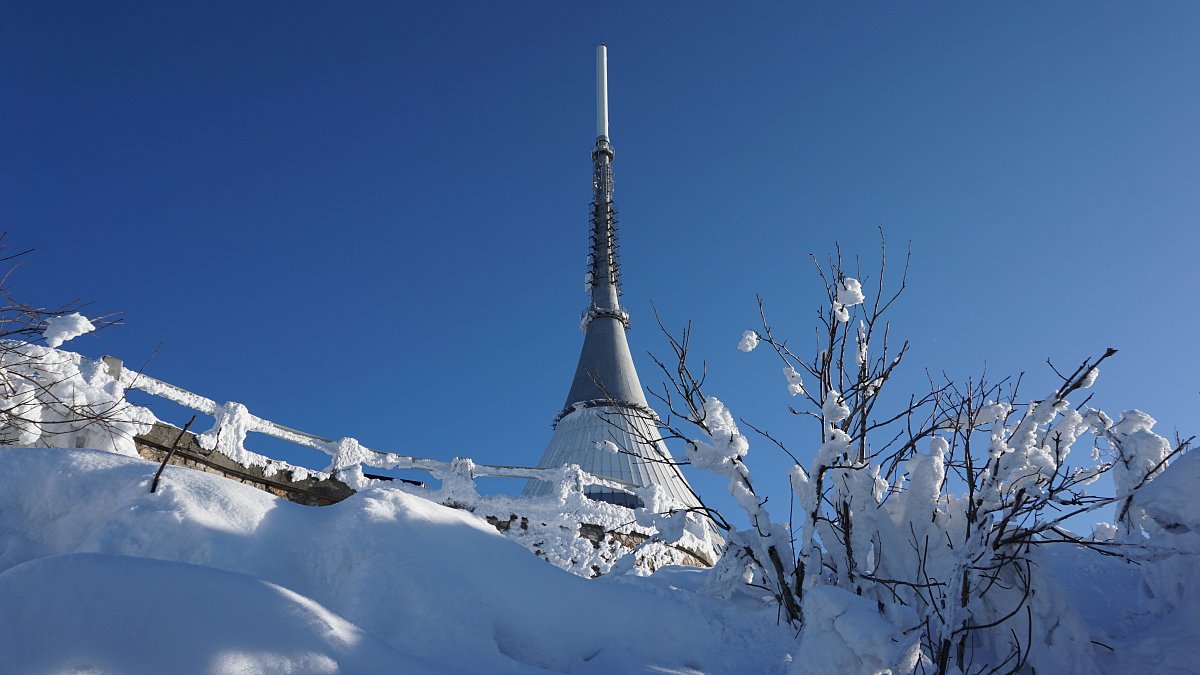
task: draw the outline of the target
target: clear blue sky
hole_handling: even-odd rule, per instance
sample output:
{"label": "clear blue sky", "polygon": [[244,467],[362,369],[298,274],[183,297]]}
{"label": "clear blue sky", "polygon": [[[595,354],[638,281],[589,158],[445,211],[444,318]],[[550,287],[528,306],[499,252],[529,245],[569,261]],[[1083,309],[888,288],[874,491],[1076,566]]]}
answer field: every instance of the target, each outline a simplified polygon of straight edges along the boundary
{"label": "clear blue sky", "polygon": [[[756,324],[755,291],[762,292],[779,330],[808,341],[820,295],[808,255],[828,253],[835,242],[873,262],[881,226],[897,259],[911,240],[914,268],[893,329],[914,342],[901,386],[921,387],[925,368],[958,376],[1026,371],[1030,398],[1054,385],[1045,358],[1069,365],[1112,345],[1122,351],[1102,373],[1095,402],[1114,412],[1136,405],[1157,416],[1164,431],[1200,432],[1200,364],[1196,350],[1200,195],[1200,3],[1028,3],[778,4],[751,10],[727,3],[630,3],[601,10],[576,3],[325,3],[52,3],[7,3],[1,11],[0,213],[11,244],[38,249],[13,279],[17,294],[50,306],[78,297],[94,301],[92,312],[123,311],[125,325],[70,344],[91,357],[110,352],[138,365],[163,344],[146,372],[219,400],[239,400],[264,417],[331,437],[353,435],[372,447],[425,456],[520,464],[538,461],[570,381],[578,352],[593,125],[593,46],[608,43],[617,204],[622,216],[624,279],[635,354],[667,351],[652,322],[651,299],[673,327],[694,320],[694,354],[708,360],[710,391],[805,454],[816,446],[815,429],[789,420],[785,385],[773,358],[735,351],[740,332]],[[750,464],[761,475],[780,468],[779,452],[756,441]],[[641,357],[643,383],[659,379]]]}

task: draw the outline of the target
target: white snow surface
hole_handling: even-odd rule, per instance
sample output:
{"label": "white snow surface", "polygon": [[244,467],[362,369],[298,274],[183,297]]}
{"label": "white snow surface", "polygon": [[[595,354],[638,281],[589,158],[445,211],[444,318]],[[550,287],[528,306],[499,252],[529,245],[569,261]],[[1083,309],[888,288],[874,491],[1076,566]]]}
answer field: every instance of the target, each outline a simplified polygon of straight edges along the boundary
{"label": "white snow surface", "polygon": [[776,625],[774,608],[758,599],[740,605],[700,593],[705,570],[669,567],[647,578],[611,575],[591,582],[548,565],[474,516],[389,487],[365,490],[332,507],[304,507],[226,479],[178,467],[168,467],[156,495],[147,490],[157,465],[140,459],[97,450],[28,449],[0,447],[0,638],[5,673],[81,672],[98,673],[372,673],[377,672],[486,673],[786,672],[797,646],[790,631]]}
{"label": "white snow surface", "polygon": [[903,636],[890,621],[878,612],[874,602],[833,586],[815,586],[808,592],[804,605],[806,618],[810,629],[803,632],[800,649],[805,658],[794,666],[793,672],[811,675],[842,675],[848,673],[910,673],[917,664],[919,654],[917,636]]}
{"label": "white snow surface", "polygon": [[[235,482],[178,467],[168,467],[157,495],[147,491],[157,465],[138,458],[131,439],[155,421],[148,411],[123,403],[125,380],[114,379],[100,361],[24,342],[3,352],[10,388],[0,399],[10,414],[0,438],[0,673],[86,672],[91,673],[615,672],[910,673],[914,663],[912,589],[900,587],[887,598],[856,596],[845,569],[838,568],[803,594],[805,625],[800,634],[778,625],[778,606],[736,552],[751,549],[763,561],[770,543],[786,548],[796,537],[784,523],[772,523],[759,498],[746,488],[748,442],[723,402],[708,396],[703,407],[708,432],[687,446],[692,464],[730,478],[729,489],[758,530],[730,533],[731,550],[713,570],[680,569],[664,545],[643,546],[636,555],[657,563],[644,566],[575,536],[579,523],[657,531],[698,551],[700,541],[659,492],[638,492],[656,516],[589,501],[585,521],[583,487],[604,484],[573,466],[552,472],[555,494],[539,500],[479,496],[474,486],[475,462],[463,457],[448,463],[371,453],[373,465],[424,467],[443,487],[419,493],[366,480],[361,467],[369,452],[352,438],[337,442],[331,467],[361,491],[337,506],[302,507]],[[1115,423],[1105,413],[1046,399],[1009,424],[1011,406],[990,402],[974,418],[958,419],[948,429],[989,426],[998,475],[1032,494],[1060,460],[1044,442],[1051,435],[1068,450],[1081,433],[1101,434],[1116,461],[1113,486],[1122,503],[1116,525],[1098,524],[1098,539],[1124,548],[1137,565],[1062,544],[1040,547],[1030,558],[1038,569],[1026,615],[1012,619],[1015,633],[1036,632],[1028,666],[1040,672],[1196,672],[1200,593],[1194,566],[1200,555],[1200,508],[1193,496],[1200,481],[1200,460],[1187,453],[1165,467],[1171,444],[1153,431],[1155,419],[1138,410],[1125,411]],[[865,552],[866,570],[883,578],[905,578],[909,536],[937,542],[962,525],[962,499],[939,497],[951,444],[935,436],[903,465],[906,481],[891,487],[873,471],[837,469],[827,474],[854,503],[853,550]],[[241,438],[267,424],[236,403],[222,405],[160,383],[171,396],[189,396],[218,422],[200,442],[253,465],[268,461],[242,448]],[[823,391],[824,432],[815,466],[846,456],[850,437],[835,425],[851,413],[838,390]],[[921,565],[938,579],[953,578],[956,552],[938,547]],[[820,565],[815,522],[807,521],[796,544],[805,565]],[[791,474],[802,513],[812,513],[817,492],[800,466]],[[113,405],[108,430],[99,430],[62,401],[78,406]],[[482,519],[519,513],[541,523],[500,534]],[[576,574],[607,573],[591,582],[547,564],[526,547]],[[831,561],[839,559],[837,537],[820,535]],[[983,616],[1017,602],[999,592]],[[791,368],[783,371],[791,386],[804,386]]]}
{"label": "white snow surface", "polygon": [[1200,535],[1200,503],[1197,499],[1197,491],[1200,487],[1200,453],[1193,451],[1184,454],[1175,460],[1169,468],[1143,488],[1135,499],[1148,516],[1169,532],[1179,533],[1190,532]]}
{"label": "white snow surface", "polygon": [[[777,608],[766,591],[713,583],[716,571],[666,566],[648,577],[631,565],[616,565],[606,577],[590,581],[547,564],[469,512],[451,509],[395,488],[371,487],[331,507],[303,507],[229,480],[179,467],[167,467],[157,494],[147,491],[157,465],[138,458],[102,450],[0,447],[0,651],[3,673],[626,673],[899,673],[911,671],[917,660],[910,608],[881,604],[835,586],[815,585],[804,594],[805,629],[799,633],[777,623]],[[1038,672],[1116,672],[1193,673],[1200,658],[1193,631],[1200,619],[1200,591],[1193,572],[1200,552],[1200,509],[1190,497],[1200,478],[1200,459],[1186,453],[1133,498],[1156,525],[1139,565],[1066,545],[1048,545],[1033,560],[1040,570],[1034,597]],[[889,510],[904,509],[942,481],[946,439],[935,438],[906,465],[910,483],[889,502]],[[746,452],[744,440],[723,403],[709,399],[713,433],[704,440],[705,458],[718,465]]]}
{"label": "white snow surface", "polygon": [[49,318],[46,323],[46,328],[43,335],[49,348],[56,348],[70,340],[95,330],[95,326],[81,314],[76,312],[71,314]]}
{"label": "white snow surface", "polygon": [[[7,672],[165,673],[185,671],[231,673],[312,673],[367,672],[401,660],[416,669],[434,672],[437,665],[397,651],[321,605],[283,587],[246,575],[203,566],[137,557],[80,553],[38,558],[0,574],[0,596],[5,598],[6,611],[0,614],[0,640],[11,642],[5,646]],[[71,608],[67,611],[46,611],[46,607]]]}

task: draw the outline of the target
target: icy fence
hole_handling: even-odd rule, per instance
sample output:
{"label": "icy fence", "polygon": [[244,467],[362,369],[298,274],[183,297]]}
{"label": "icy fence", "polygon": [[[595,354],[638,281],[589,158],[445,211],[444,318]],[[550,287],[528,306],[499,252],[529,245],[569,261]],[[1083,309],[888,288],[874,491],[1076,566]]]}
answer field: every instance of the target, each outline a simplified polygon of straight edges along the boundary
{"label": "icy fence", "polygon": [[[605,573],[629,550],[648,540],[667,538],[668,544],[651,541],[640,549],[637,564],[651,568],[664,564],[695,563],[711,564],[720,555],[706,525],[696,516],[681,513],[662,517],[672,506],[658,489],[591,474],[574,465],[551,468],[482,464],[464,457],[443,461],[372,449],[349,437],[335,440],[294,429],[254,415],[240,402],[221,403],[152,377],[124,369],[121,361],[109,355],[101,359],[105,371],[123,390],[136,389],[214,418],[211,428],[197,435],[198,443],[207,450],[216,451],[243,466],[260,468],[267,477],[281,471],[290,473],[293,480],[336,478],[356,490],[381,485],[406,491],[447,506],[467,510],[488,521],[556,565],[587,577]],[[332,459],[325,471],[317,471],[275,460],[244,448],[245,439],[251,431],[326,453]],[[479,494],[475,479],[485,477],[543,481],[554,487],[548,495],[534,498]],[[370,478],[363,468],[424,470],[440,483],[433,488],[398,480],[388,481]],[[651,508],[632,509],[586,497],[589,487],[633,494]],[[580,537],[581,530],[597,531],[603,536]]]}
{"label": "icy fence", "polygon": [[[573,466],[550,468],[479,464],[467,457],[443,461],[371,449],[351,437],[334,440],[301,431],[255,416],[240,402],[221,403],[149,376],[123,368],[121,360],[108,356],[95,361],[72,352],[21,342],[6,341],[0,345],[0,444],[31,447],[94,448],[134,456],[147,442],[165,452],[174,440],[170,424],[160,421],[149,409],[128,403],[125,392],[133,388],[213,418],[209,429],[195,434],[195,446],[246,470],[250,479],[290,476],[291,483],[336,479],[355,491],[376,486],[402,490],[444,505],[470,511],[555,564],[587,577],[607,572],[628,550],[636,547],[639,563],[651,567],[696,559],[709,565],[717,556],[715,545],[695,516],[682,513],[658,490],[591,474]],[[330,464],[321,472],[279,461],[245,449],[245,439],[252,431],[328,454]],[[548,495],[532,498],[479,494],[475,480],[485,477],[544,481],[554,487]],[[401,480],[378,480],[363,469],[419,469],[439,481],[436,488]],[[589,488],[635,494],[647,508],[632,509],[587,498]],[[150,432],[172,438],[149,443]]]}
{"label": "icy fence", "polygon": [[[356,489],[380,483],[365,476],[363,467],[382,469],[411,469],[425,471],[442,484],[438,490],[422,489],[427,497],[436,492],[441,498],[436,501],[454,501],[464,508],[482,499],[475,488],[475,477],[487,477],[542,480],[560,487],[556,502],[570,501],[570,495],[594,486],[636,495],[636,486],[629,482],[597,476],[572,467],[550,468],[479,464],[468,458],[456,458],[449,462],[394,453],[369,448],[350,437],[334,440],[297,430],[254,415],[240,402],[228,402],[223,404],[152,377],[123,369],[120,360],[106,355],[102,359],[109,374],[125,389],[136,389],[212,417],[214,422],[210,429],[197,435],[200,445],[207,450],[214,450],[245,466],[263,467],[270,474],[281,470],[291,472],[294,479],[335,477]],[[246,449],[244,445],[247,433],[259,433],[323,452],[331,457],[331,464],[322,472],[274,460]]]}

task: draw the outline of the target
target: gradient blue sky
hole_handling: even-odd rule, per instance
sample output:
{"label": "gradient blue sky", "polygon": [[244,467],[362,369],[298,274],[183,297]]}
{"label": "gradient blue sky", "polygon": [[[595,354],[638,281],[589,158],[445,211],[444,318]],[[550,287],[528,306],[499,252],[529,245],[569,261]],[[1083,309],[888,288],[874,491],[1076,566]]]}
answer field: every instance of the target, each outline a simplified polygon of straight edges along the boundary
{"label": "gradient blue sky", "polygon": [[[625,295],[644,384],[658,382],[644,353],[667,351],[652,319],[651,300],[672,327],[694,321],[694,354],[708,360],[710,392],[807,455],[818,441],[816,427],[789,419],[785,384],[774,359],[734,349],[742,330],[756,325],[755,291],[763,294],[779,331],[809,341],[820,293],[808,254],[827,255],[835,242],[873,266],[882,226],[897,260],[911,241],[914,267],[893,330],[914,343],[899,387],[921,388],[925,369],[957,376],[1024,372],[1031,399],[1054,386],[1045,358],[1070,366],[1112,345],[1122,351],[1102,373],[1095,402],[1112,412],[1139,406],[1160,419],[1162,431],[1200,432],[1196,258],[1200,204],[1200,3],[778,3],[748,9],[736,3],[629,3],[601,9],[576,3],[6,3],[1,11],[0,213],[11,244],[38,249],[12,280],[18,295],[51,306],[79,296],[94,302],[92,313],[122,311],[126,324],[70,344],[91,357],[111,352],[139,366],[163,343],[146,372],[219,400],[239,400],[263,416],[322,435],[356,437],[372,447],[431,457],[471,456],[482,462],[533,464],[540,456],[576,365],[590,184],[595,43],[608,43],[617,204],[622,216]],[[783,467],[778,451],[755,441],[750,462],[769,490],[787,489],[764,475]]]}

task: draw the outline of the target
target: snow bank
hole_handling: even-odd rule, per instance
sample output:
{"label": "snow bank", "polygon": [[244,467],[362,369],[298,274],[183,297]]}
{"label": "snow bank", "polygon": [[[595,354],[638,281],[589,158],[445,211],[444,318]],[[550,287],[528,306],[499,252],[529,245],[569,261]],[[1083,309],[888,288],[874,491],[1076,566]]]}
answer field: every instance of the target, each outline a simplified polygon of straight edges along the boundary
{"label": "snow bank", "polygon": [[0,614],[0,647],[9,673],[94,672],[131,674],[194,673],[281,673],[395,672],[399,666],[430,673],[445,669],[395,650],[324,607],[285,588],[247,576],[206,567],[150,559],[90,554],[74,554],[41,558],[0,573],[0,597],[5,598],[5,611]]}
{"label": "snow bank", "polygon": [[[777,608],[769,592],[745,585],[720,597],[712,594],[714,570],[668,568],[648,577],[612,575],[591,582],[547,565],[470,513],[444,507],[395,488],[370,488],[332,507],[308,508],[209,474],[168,466],[158,493],[147,492],[156,464],[96,450],[0,448],[0,646],[5,672],[336,672],[509,673],[712,672],[797,673],[906,672],[915,657],[912,611],[824,584],[805,589],[805,628],[801,635],[777,624]],[[1139,566],[1063,545],[1034,563],[1043,570],[1031,605],[1040,644],[1060,647],[1035,653],[1038,672],[1130,672],[1144,665],[1159,673],[1186,673],[1195,663],[1194,627],[1200,618],[1194,570],[1200,535],[1165,525],[1151,545],[1152,557]],[[1161,475],[1162,488],[1137,496],[1152,517],[1171,511],[1170,523],[1189,523],[1191,505],[1175,496],[1195,485],[1196,460],[1183,457]],[[937,464],[934,444],[913,466]],[[921,487],[915,483],[894,498],[896,508]],[[937,473],[932,465],[916,474]]]}
{"label": "snow bank", "polygon": [[1077,546],[1047,546],[1045,560],[1052,568],[1063,596],[1067,596],[1089,630],[1097,663],[1103,672],[1152,672],[1164,675],[1194,674],[1199,660],[1194,629],[1200,622],[1200,584],[1196,583],[1196,562],[1200,556],[1200,508],[1193,497],[1200,482],[1200,457],[1193,452],[1181,456],[1134,496],[1134,501],[1160,528],[1139,550],[1130,552],[1134,561],[1100,555]]}
{"label": "snow bank", "polygon": [[[352,649],[313,629],[286,645],[285,657],[313,656],[295,672],[319,672],[330,663],[369,664],[381,653],[372,645],[382,643],[405,658],[438,665],[420,672],[567,673],[650,672],[783,672],[796,645],[790,632],[775,625],[774,608],[762,602],[749,609],[656,582],[630,577],[587,581],[546,564],[469,513],[447,508],[392,488],[371,488],[331,507],[303,507],[222,478],[169,466],[157,494],[147,492],[156,465],[143,460],[96,451],[1,448],[0,465],[0,571],[43,589],[78,572],[84,585],[113,576],[112,594],[147,570],[140,557],[208,567],[200,572],[171,565],[149,571],[163,581],[195,576],[200,588],[225,586],[252,605],[271,593],[296,594],[265,604],[257,618],[284,633],[324,611],[344,620],[343,632],[365,635],[361,648]],[[212,591],[213,601],[167,594],[160,610],[115,626],[129,628],[128,648],[95,646],[83,650],[112,672],[145,672],[139,647],[148,642],[185,640],[184,625],[202,654],[188,661],[201,673],[224,652],[234,631],[224,632],[218,619],[198,623],[192,618],[228,608],[227,620],[239,625],[242,604],[221,601],[230,594]],[[70,603],[45,603],[20,595],[21,623],[49,627],[72,611]],[[254,641],[264,652],[239,651],[214,672],[235,672],[242,658],[283,670],[270,640]],[[15,663],[18,671],[43,671],[44,649],[30,649]],[[47,556],[96,552],[110,556],[77,562],[48,562]],[[113,612],[91,604],[84,612],[100,623]],[[285,622],[283,607],[293,601],[300,604]],[[363,666],[365,672],[395,672]]]}
{"label": "snow bank", "polygon": [[[903,635],[893,622],[881,615],[872,601],[836,587],[818,585],[809,590],[803,603],[807,626],[801,637],[800,656],[790,672],[794,675],[842,675],[849,672],[875,675],[912,672],[919,656],[917,634]],[[910,611],[903,617],[910,624],[915,622],[915,614]]]}
{"label": "snow bank", "polygon": [[1169,532],[1180,533],[1191,531],[1200,535],[1200,503],[1197,499],[1196,491],[1200,486],[1200,453],[1190,452],[1179,457],[1163,472],[1141,490],[1135,500],[1148,516]]}
{"label": "snow bank", "polygon": [[[1200,623],[1200,601],[1195,581],[1195,561],[1200,549],[1198,537],[1192,540],[1192,550],[1151,563],[1139,563],[1100,555],[1079,547],[1062,545],[1048,548],[1046,560],[1051,566],[1064,595],[1069,598],[1088,629],[1097,667],[1089,672],[1124,673],[1152,672],[1158,675],[1193,675],[1199,661],[1194,628]],[[1176,581],[1167,593],[1163,580]]]}

